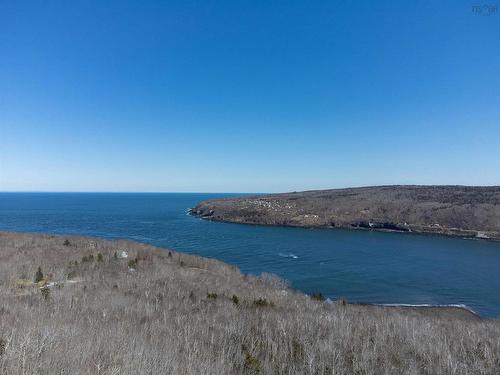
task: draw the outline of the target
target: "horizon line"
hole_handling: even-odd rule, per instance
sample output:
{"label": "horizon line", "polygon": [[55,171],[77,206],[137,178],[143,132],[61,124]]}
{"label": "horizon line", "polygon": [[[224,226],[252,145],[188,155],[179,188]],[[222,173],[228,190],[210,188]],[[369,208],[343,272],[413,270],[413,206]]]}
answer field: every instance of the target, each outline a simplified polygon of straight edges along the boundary
{"label": "horizon line", "polygon": [[359,188],[382,187],[387,187],[404,186],[408,187],[415,186],[429,187],[433,186],[446,187],[478,187],[476,188],[500,187],[500,184],[482,185],[449,184],[374,184],[370,185],[345,186],[341,187],[316,188],[301,190],[282,190],[279,192],[251,192],[247,191],[243,192],[237,191],[119,191],[91,190],[89,191],[73,190],[60,191],[56,190],[51,191],[49,190],[0,190],[0,193],[45,193],[49,194],[60,193],[87,194],[95,193],[96,194],[272,194],[287,193],[304,192],[328,190]]}

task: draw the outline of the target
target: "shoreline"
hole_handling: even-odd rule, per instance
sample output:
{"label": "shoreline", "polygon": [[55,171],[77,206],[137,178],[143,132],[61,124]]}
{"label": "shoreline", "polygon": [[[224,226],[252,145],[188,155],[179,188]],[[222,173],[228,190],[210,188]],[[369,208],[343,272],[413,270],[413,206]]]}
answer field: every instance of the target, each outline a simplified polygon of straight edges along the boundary
{"label": "shoreline", "polygon": [[409,231],[385,229],[381,228],[375,228],[355,227],[347,226],[343,227],[302,225],[290,224],[273,224],[249,222],[235,221],[227,219],[221,219],[204,216],[192,212],[193,208],[189,208],[185,214],[202,220],[231,224],[272,227],[305,229],[324,230],[328,231],[333,230],[357,231],[364,232],[389,233],[389,234],[394,233],[407,235],[426,236],[433,236],[469,240],[473,240],[493,242],[500,242],[500,237],[483,237],[470,235],[461,235],[432,231],[419,231],[413,230]]}
{"label": "shoreline", "polygon": [[[494,320],[500,318],[500,316],[490,317],[485,317],[464,304],[421,304],[397,303],[361,302],[353,301],[346,301],[348,305],[353,306],[373,308],[379,308],[397,311],[416,313],[427,312],[433,315],[437,313],[448,313],[454,316],[453,312],[460,311],[459,315],[466,318],[472,318],[482,320]],[[46,232],[33,232],[11,231],[0,230],[0,237],[4,235],[43,237],[66,239],[80,239],[91,241],[95,241],[118,242],[123,241],[138,245],[152,247],[168,253],[173,251],[180,256],[193,257],[201,258],[209,261],[213,260],[241,272],[238,266],[215,258],[204,257],[200,255],[178,252],[174,249],[165,248],[153,245],[143,242],[126,238],[109,238],[93,236],[69,234]],[[345,303],[344,299],[340,298],[334,300],[328,299],[322,302],[329,304]],[[310,297],[310,295],[299,289],[288,287],[295,292]],[[246,276],[251,276],[251,274],[242,274]],[[472,316],[467,317],[468,313]],[[312,228],[316,230],[321,228]]]}
{"label": "shoreline", "polygon": [[500,241],[500,220],[498,208],[500,204],[500,186],[485,187],[436,185],[432,186],[412,185],[393,185],[297,192],[250,196],[231,197],[201,201],[189,211],[192,215],[209,220],[244,224],[285,226],[289,227],[360,230],[437,235],[469,239],[481,239]]}

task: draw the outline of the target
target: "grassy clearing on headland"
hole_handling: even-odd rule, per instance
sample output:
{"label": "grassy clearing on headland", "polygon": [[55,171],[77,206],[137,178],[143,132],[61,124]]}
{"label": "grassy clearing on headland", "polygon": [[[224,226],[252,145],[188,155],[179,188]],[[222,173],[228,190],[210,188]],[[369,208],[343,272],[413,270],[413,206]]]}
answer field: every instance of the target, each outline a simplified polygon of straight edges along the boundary
{"label": "grassy clearing on headland", "polygon": [[500,374],[500,321],[476,319],[468,313],[455,309],[394,309],[336,303],[332,305],[288,289],[284,282],[271,276],[244,276],[236,268],[218,261],[164,250],[128,241],[106,241],[87,238],[0,233],[0,374],[386,374]]}

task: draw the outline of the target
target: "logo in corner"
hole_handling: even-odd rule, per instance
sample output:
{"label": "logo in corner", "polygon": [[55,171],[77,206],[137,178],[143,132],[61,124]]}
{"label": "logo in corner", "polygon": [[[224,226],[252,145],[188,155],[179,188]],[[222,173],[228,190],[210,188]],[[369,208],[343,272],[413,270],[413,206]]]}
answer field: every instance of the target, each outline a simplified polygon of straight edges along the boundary
{"label": "logo in corner", "polygon": [[496,14],[498,10],[498,6],[494,4],[481,4],[479,5],[473,5],[472,8],[472,12],[477,15],[482,16],[491,16]]}

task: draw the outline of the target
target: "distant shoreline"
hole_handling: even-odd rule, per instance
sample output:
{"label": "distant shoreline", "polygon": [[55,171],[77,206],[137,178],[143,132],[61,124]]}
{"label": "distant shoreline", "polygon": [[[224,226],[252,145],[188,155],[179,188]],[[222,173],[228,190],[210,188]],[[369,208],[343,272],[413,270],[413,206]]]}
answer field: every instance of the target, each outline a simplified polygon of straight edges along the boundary
{"label": "distant shoreline", "polygon": [[434,186],[384,186],[380,187],[353,188],[300,192],[216,199],[201,202],[189,211],[192,215],[205,219],[233,223],[297,227],[310,228],[372,230],[376,231],[440,235],[470,239],[500,240],[500,187]]}
{"label": "distant shoreline", "polygon": [[408,235],[425,236],[435,236],[440,237],[461,239],[466,240],[494,242],[500,242],[500,238],[495,237],[491,238],[477,237],[475,234],[470,236],[436,232],[436,231],[431,232],[407,231],[374,228],[352,227],[313,226],[298,225],[280,224],[255,223],[251,222],[244,222],[225,220],[216,219],[199,215],[192,212],[194,208],[190,208],[186,214],[202,220],[217,222],[228,224],[240,224],[254,226],[262,226],[286,228],[311,229],[329,231],[334,230],[369,232],[386,233],[390,234],[393,233]]}

